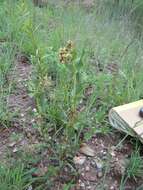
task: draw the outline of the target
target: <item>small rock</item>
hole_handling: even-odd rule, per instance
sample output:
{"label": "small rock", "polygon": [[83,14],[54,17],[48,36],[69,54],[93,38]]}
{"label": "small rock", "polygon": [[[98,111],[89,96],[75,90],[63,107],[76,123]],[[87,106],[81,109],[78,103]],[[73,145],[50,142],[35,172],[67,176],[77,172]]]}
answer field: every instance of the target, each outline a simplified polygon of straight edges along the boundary
{"label": "small rock", "polygon": [[51,140],[53,138],[50,136],[49,135],[48,140]]}
{"label": "small rock", "polygon": [[114,183],[116,186],[118,183],[118,181],[116,179]]}
{"label": "small rock", "polygon": [[20,117],[24,117],[24,114],[23,113],[19,114],[22,116]]}
{"label": "small rock", "polygon": [[114,151],[111,151],[110,153],[112,157],[115,157],[116,155]]}
{"label": "small rock", "polygon": [[81,146],[80,150],[79,151],[87,156],[94,157],[95,155],[95,154],[94,150],[90,148],[87,144],[83,143]]}
{"label": "small rock", "polygon": [[64,172],[68,173],[66,172],[68,172],[68,168],[66,166],[64,169]]}
{"label": "small rock", "polygon": [[13,147],[16,143],[17,142],[11,142],[9,145],[9,147]]}
{"label": "small rock", "polygon": [[82,173],[81,172],[81,176],[84,176],[86,174]]}
{"label": "small rock", "polygon": [[86,157],[84,156],[75,156],[74,159],[73,159],[75,164],[83,165],[86,159]]}
{"label": "small rock", "polygon": [[115,157],[116,156],[115,151],[116,147],[114,146],[112,146],[110,152],[111,156]]}
{"label": "small rock", "polygon": [[102,171],[99,171],[97,174],[98,178],[101,178],[103,175]]}
{"label": "small rock", "polygon": [[27,190],[33,190],[32,185],[30,185]]}
{"label": "small rock", "polygon": [[85,185],[86,184],[82,183],[81,182],[80,187],[85,187]]}
{"label": "small rock", "polygon": [[78,182],[81,183],[82,182],[79,178]]}
{"label": "small rock", "polygon": [[35,121],[35,119],[33,119],[32,118],[31,123],[34,123]]}
{"label": "small rock", "polygon": [[97,174],[95,170],[91,169],[91,170],[85,173],[85,180],[87,180],[91,182],[93,182],[97,181]]}
{"label": "small rock", "polygon": [[108,155],[106,154],[108,153],[104,150],[101,150],[101,154],[104,156]]}
{"label": "small rock", "polygon": [[18,150],[16,146],[13,150],[13,153],[16,153]]}
{"label": "small rock", "polygon": [[37,111],[36,107],[35,109],[34,107],[33,112],[35,112],[36,114]]}
{"label": "small rock", "polygon": [[113,185],[112,187],[111,185],[110,190],[114,190],[115,189]]}
{"label": "small rock", "polygon": [[86,166],[85,169],[85,171],[90,171],[90,167],[88,166]]}

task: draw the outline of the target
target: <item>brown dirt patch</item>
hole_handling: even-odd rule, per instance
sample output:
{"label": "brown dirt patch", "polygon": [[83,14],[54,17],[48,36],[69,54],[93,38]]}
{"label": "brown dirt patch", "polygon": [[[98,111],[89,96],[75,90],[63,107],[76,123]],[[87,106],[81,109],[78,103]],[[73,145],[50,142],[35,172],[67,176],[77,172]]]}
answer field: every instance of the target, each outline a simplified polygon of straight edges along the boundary
{"label": "brown dirt patch", "polygon": [[[11,121],[10,122],[10,127],[8,128],[2,128],[0,135],[0,159],[6,158],[8,151],[17,152],[18,148],[26,144],[22,143],[24,142],[28,144],[34,143],[36,142],[31,142],[31,140],[27,139],[27,133],[28,133],[30,137],[30,133],[37,135],[36,134],[35,130],[32,126],[34,121],[34,118],[32,114],[31,114],[35,106],[35,102],[34,101],[28,94],[27,82],[30,78],[32,71],[32,66],[29,62],[29,60],[26,55],[22,54],[18,54],[16,59],[15,64],[8,77],[9,83],[14,84],[14,89],[12,89],[12,93],[7,97],[7,103],[9,112],[14,114]],[[18,136],[18,134],[20,138],[12,139],[14,138],[11,137],[15,135]]]}
{"label": "brown dirt patch", "polygon": [[[75,186],[75,190],[99,190],[103,189],[108,190],[119,190],[122,176],[122,174],[123,176],[127,166],[127,162],[134,148],[133,144],[128,140],[128,139],[123,142],[121,147],[116,147],[116,145],[120,142],[121,138],[121,134],[120,133],[116,133],[113,135],[100,135],[98,134],[93,137],[88,143],[89,146],[93,149],[95,153],[95,157],[90,157],[86,156],[86,160],[85,160],[84,164],[79,165],[77,164],[76,166],[80,174],[80,176],[76,188]],[[142,184],[142,179],[138,178],[136,181],[132,179],[129,179],[126,183],[125,187],[123,187],[127,190],[134,190]],[[77,156],[82,156],[82,154],[78,152]]]}

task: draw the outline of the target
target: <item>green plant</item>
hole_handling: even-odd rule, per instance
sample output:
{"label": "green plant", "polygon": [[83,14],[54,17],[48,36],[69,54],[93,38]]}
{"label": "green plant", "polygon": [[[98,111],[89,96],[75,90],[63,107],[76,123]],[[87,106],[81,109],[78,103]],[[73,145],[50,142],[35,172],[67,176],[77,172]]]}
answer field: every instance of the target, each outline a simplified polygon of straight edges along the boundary
{"label": "green plant", "polygon": [[[75,48],[73,46],[72,42],[68,42],[65,48],[60,49],[59,58],[58,57],[58,53],[50,50],[49,54],[42,56],[37,49],[37,54],[34,59],[36,60],[37,64],[36,65],[37,69],[36,74],[37,72],[37,77],[35,80],[35,86],[33,90],[37,104],[37,108],[39,115],[45,119],[49,119],[49,125],[57,127],[56,128],[57,131],[61,128],[66,132],[67,138],[74,136],[75,130],[81,130],[76,128],[76,123],[80,114],[77,110],[79,103],[83,96],[83,92],[88,83],[84,80],[83,75],[85,75],[83,62],[84,52],[83,50],[79,56]],[[31,84],[31,88],[34,86]]]}
{"label": "green plant", "polygon": [[137,176],[138,177],[142,176],[143,172],[143,162],[142,157],[141,157],[138,149],[136,150],[134,150],[136,151],[132,153],[131,156],[129,164],[127,170],[127,176],[130,177],[128,178],[133,177],[135,180]]}
{"label": "green plant", "polygon": [[15,166],[17,167],[7,168],[6,166],[2,165],[0,167],[0,189],[7,190],[12,190],[10,189],[17,190],[23,190],[27,187],[28,189],[28,185],[29,187],[31,183],[30,181],[31,175],[30,177],[30,172],[26,173],[24,170],[24,169],[23,165]]}
{"label": "green plant", "polygon": [[125,175],[122,176],[122,178],[120,188],[122,190],[128,179],[132,178],[136,181],[137,176],[138,177],[141,177],[143,173],[143,162],[141,154],[140,156],[140,152],[139,147],[138,149],[136,144],[136,148],[135,150],[131,155],[129,162],[127,165]]}

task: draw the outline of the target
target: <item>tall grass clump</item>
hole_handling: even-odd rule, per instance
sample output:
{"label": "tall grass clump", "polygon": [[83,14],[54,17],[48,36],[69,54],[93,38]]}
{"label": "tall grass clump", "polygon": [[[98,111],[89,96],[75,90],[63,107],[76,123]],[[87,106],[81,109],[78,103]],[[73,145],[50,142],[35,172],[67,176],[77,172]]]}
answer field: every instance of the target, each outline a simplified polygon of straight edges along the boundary
{"label": "tall grass clump", "polygon": [[31,172],[25,172],[23,165],[19,165],[15,167],[12,167],[8,168],[4,165],[1,165],[0,168],[0,189],[7,190],[12,190],[10,189],[19,190],[23,190],[27,188],[29,188],[30,185],[32,180],[30,173]]}

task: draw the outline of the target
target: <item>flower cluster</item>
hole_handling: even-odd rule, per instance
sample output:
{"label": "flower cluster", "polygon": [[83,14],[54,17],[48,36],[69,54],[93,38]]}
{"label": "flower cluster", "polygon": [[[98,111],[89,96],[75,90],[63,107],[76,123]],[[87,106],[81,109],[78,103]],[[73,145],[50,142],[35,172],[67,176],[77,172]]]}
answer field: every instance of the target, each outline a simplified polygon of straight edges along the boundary
{"label": "flower cluster", "polygon": [[72,59],[72,55],[74,46],[72,41],[68,41],[66,46],[62,48],[60,48],[59,53],[59,57],[60,63],[65,64],[71,61]]}

